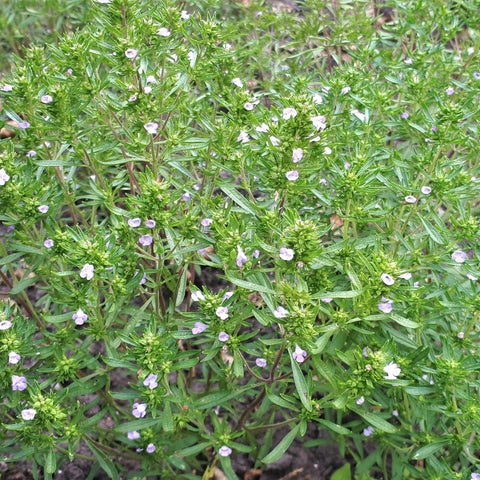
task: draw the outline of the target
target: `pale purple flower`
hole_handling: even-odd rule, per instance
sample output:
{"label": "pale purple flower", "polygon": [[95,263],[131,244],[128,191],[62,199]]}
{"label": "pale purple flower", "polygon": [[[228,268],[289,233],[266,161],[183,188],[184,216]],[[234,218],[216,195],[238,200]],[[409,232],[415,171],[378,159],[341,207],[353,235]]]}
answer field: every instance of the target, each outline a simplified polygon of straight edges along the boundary
{"label": "pale purple flower", "polygon": [[471,479],[469,480],[480,480],[480,473],[471,473]]}
{"label": "pale purple flower", "polygon": [[191,198],[191,196],[189,192],[184,192],[182,196],[182,200],[186,202],[190,200]]}
{"label": "pale purple flower", "polygon": [[46,239],[43,244],[44,244],[45,247],[49,249],[53,247],[54,243],[55,242],[51,239]]}
{"label": "pale purple flower", "polygon": [[407,195],[406,197],[405,195],[405,202],[408,203],[412,204],[417,202],[417,198],[415,196],[411,195]]}
{"label": "pale purple flower", "polygon": [[473,72],[473,76],[476,80],[480,80],[480,72]]}
{"label": "pale purple flower", "polygon": [[284,307],[280,306],[279,306],[273,311],[273,315],[278,319],[286,318],[287,317],[289,313]]}
{"label": "pale purple flower", "polygon": [[427,195],[429,195],[430,194],[432,190],[431,187],[427,186],[422,186],[421,189],[422,194]]}
{"label": "pale purple flower", "polygon": [[25,121],[18,123],[18,127],[22,129],[26,129],[30,127],[30,123],[26,121]]}
{"label": "pale purple flower", "polygon": [[229,447],[224,445],[221,448],[220,446],[219,452],[218,450],[219,455],[223,457],[227,457],[231,455],[232,451],[233,450]]}
{"label": "pale purple flower", "polygon": [[147,234],[143,235],[139,238],[139,243],[143,246],[148,246],[152,244],[153,242],[153,238],[151,235]]}
{"label": "pale purple flower", "polygon": [[76,325],[82,325],[88,320],[88,316],[80,307],[75,314],[72,315],[72,319],[74,320]]}
{"label": "pale purple flower", "polygon": [[157,83],[157,79],[156,79],[155,75],[148,75],[146,79],[146,82],[149,83],[155,83],[153,84]]}
{"label": "pale purple flower", "polygon": [[105,4],[110,4],[111,2],[111,0],[95,0],[98,2],[96,3]]}
{"label": "pale purple flower", "polygon": [[378,306],[379,310],[386,314],[391,313],[391,312],[393,308],[393,302],[394,301],[385,299],[386,301],[379,303]]}
{"label": "pale purple flower", "polygon": [[326,186],[327,186],[328,183],[326,179],[325,178],[321,178],[319,181],[319,184]]}
{"label": "pale purple flower", "polygon": [[220,332],[220,334],[218,336],[218,340],[222,342],[226,342],[231,337],[225,332]]}
{"label": "pale purple flower", "polygon": [[207,227],[211,225],[213,222],[213,220],[208,218],[205,218],[201,220],[201,224],[203,227]]}
{"label": "pale purple flower", "polygon": [[451,86],[447,88],[445,92],[449,96],[453,95],[455,91],[453,87],[452,88]]}
{"label": "pale purple flower", "polygon": [[147,404],[141,403],[134,403],[133,406],[132,414],[137,418],[142,418],[146,416],[146,414]]}
{"label": "pale purple flower", "polygon": [[438,128],[436,125],[433,125],[431,128],[432,132],[437,132]]}
{"label": "pale purple flower", "polygon": [[427,375],[427,374],[423,374],[425,375],[422,375],[422,379],[425,381],[426,381],[431,385],[435,384],[434,383],[434,382],[433,378]]}
{"label": "pale purple flower", "polygon": [[352,166],[351,165],[348,161],[344,161],[344,166],[345,170],[350,170],[348,169]]}
{"label": "pale purple flower", "polygon": [[238,244],[237,247],[237,252],[236,263],[238,267],[242,267],[242,265],[248,261],[248,257],[247,257],[242,249]]}
{"label": "pale purple flower", "polygon": [[129,97],[128,101],[131,102],[133,102],[137,100],[137,96],[134,94],[133,94]]}
{"label": "pale purple flower", "polygon": [[307,356],[307,352],[297,345],[296,344],[295,350],[292,355],[293,359],[297,361],[299,363],[303,363],[303,362]]}
{"label": "pale purple flower", "polygon": [[372,350],[368,347],[363,347],[363,353],[364,357],[368,358],[369,356],[372,352]]}
{"label": "pale purple flower", "polygon": [[479,278],[469,273],[466,274],[468,275],[466,275],[469,280],[475,281],[479,280],[477,279]]}
{"label": "pale purple flower", "polygon": [[4,168],[0,169],[0,186],[6,185],[5,184],[10,178],[10,177],[6,172]]}
{"label": "pale purple flower", "polygon": [[396,409],[392,411],[392,415],[396,417],[400,416],[399,415],[398,409],[397,411]]}
{"label": "pale purple flower", "polygon": [[265,368],[267,366],[267,362],[266,359],[260,357],[255,360],[256,365],[261,368]]}
{"label": "pale purple flower", "polygon": [[159,124],[156,122],[149,122],[145,124],[144,123],[144,127],[147,132],[148,133],[152,135],[158,134],[157,133],[157,131],[159,127]]}
{"label": "pale purple flower", "polygon": [[94,267],[92,264],[86,263],[83,267],[80,273],[80,277],[85,279],[90,280],[93,278],[94,274]]}
{"label": "pale purple flower", "polygon": [[341,94],[344,95],[348,93],[351,89],[351,87],[350,86],[346,86],[341,89]]}
{"label": "pale purple flower", "polygon": [[404,112],[401,114],[401,118],[403,119],[407,119],[409,118],[409,114],[408,112]]}
{"label": "pale purple flower", "polygon": [[130,59],[134,59],[137,57],[138,53],[138,52],[136,49],[130,48],[125,51],[125,56]]}
{"label": "pale purple flower", "polygon": [[27,421],[32,420],[35,418],[37,412],[35,409],[31,408],[29,409],[25,409],[21,411],[21,415],[23,419]]}
{"label": "pale purple flower", "polygon": [[[141,280],[140,279],[139,285],[144,285],[146,283],[147,279],[147,275],[148,274],[144,273]],[[136,271],[135,276],[139,273],[137,272]]]}
{"label": "pale purple flower", "polygon": [[154,228],[156,225],[156,221],[151,219],[145,221],[145,226],[148,228]]}
{"label": "pale purple flower", "polygon": [[404,61],[405,64],[409,65],[413,64],[413,59],[409,58],[406,58]]}
{"label": "pale purple flower", "polygon": [[312,99],[312,100],[314,104],[319,105],[323,103],[323,98],[319,93],[315,93]]}
{"label": "pale purple flower", "polygon": [[12,327],[12,322],[8,320],[2,320],[4,321],[0,321],[0,330],[6,330]]}
{"label": "pale purple flower", "polygon": [[282,260],[289,261],[293,259],[295,253],[294,250],[286,247],[281,247],[279,251],[279,255]]}
{"label": "pale purple flower", "polygon": [[146,452],[148,453],[152,453],[156,451],[156,446],[152,443],[150,443],[146,448]]}
{"label": "pale purple flower", "polygon": [[254,250],[253,254],[252,252],[252,257],[255,258],[259,258],[260,254],[260,251],[258,250]]}
{"label": "pale purple flower", "polygon": [[11,352],[9,352],[8,356],[9,358],[8,363],[12,364],[14,365],[19,363],[21,359],[21,355],[13,351]]}
{"label": "pale purple flower", "polygon": [[281,141],[280,139],[274,136],[270,136],[269,138],[272,145],[273,146],[275,147],[280,145]]}
{"label": "pale purple flower", "polygon": [[288,180],[291,181],[296,181],[299,177],[299,171],[297,170],[293,170],[292,171],[288,171],[285,175]]}
{"label": "pale purple flower", "polygon": [[145,86],[144,89],[144,93],[146,94],[150,94],[152,91],[153,90],[151,86]]}
{"label": "pale purple flower", "polygon": [[302,148],[294,148],[292,154],[292,159],[293,163],[297,163],[301,161],[304,153]]}
{"label": "pale purple flower", "polygon": [[295,118],[297,115],[297,110],[291,107],[287,107],[289,108],[284,108],[282,112],[282,117],[284,120],[288,120],[291,118]]}
{"label": "pale purple flower", "polygon": [[206,300],[203,294],[200,290],[195,290],[197,291],[192,292],[191,297],[192,301],[194,301],[196,302],[201,300],[202,301]]}
{"label": "pale purple flower", "polygon": [[196,335],[201,333],[209,327],[205,324],[201,322],[195,322],[194,326],[191,331],[192,331],[192,334]]}
{"label": "pale purple flower", "polygon": [[232,83],[239,88],[243,88],[243,83],[240,78],[236,77],[237,78],[232,79]]}
{"label": "pale purple flower", "polygon": [[158,29],[157,34],[163,37],[167,37],[171,35],[171,32],[166,27],[162,27]]}
{"label": "pale purple flower", "polygon": [[158,385],[157,381],[158,375],[150,373],[143,382],[144,387],[145,386],[148,386],[151,390],[155,389]]}
{"label": "pale purple flower", "polygon": [[248,111],[250,111],[254,109],[255,105],[255,104],[250,102],[246,102],[244,105],[244,109]]}
{"label": "pale purple flower", "polygon": [[375,429],[371,426],[369,426],[363,430],[363,435],[367,437],[368,437],[374,433],[375,431]]}
{"label": "pale purple flower", "polygon": [[327,298],[321,298],[320,300],[325,303],[331,303],[333,300],[333,298],[325,297]]}
{"label": "pale purple flower", "polygon": [[36,156],[37,154],[38,153],[34,150],[31,150],[27,152],[26,156],[30,158],[32,158]]}
{"label": "pale purple flower", "polygon": [[14,391],[19,390],[17,391],[22,391],[26,389],[27,387],[27,381],[26,377],[22,376],[12,375],[11,379],[12,383],[12,390]]}
{"label": "pale purple flower", "polygon": [[190,17],[190,15],[186,10],[182,10],[181,13],[180,18],[183,20],[188,20]]}
{"label": "pale purple flower", "polygon": [[349,112],[361,121],[361,122],[365,122],[366,116],[363,112],[362,114],[358,109],[354,109]]}
{"label": "pale purple flower", "polygon": [[380,277],[381,281],[385,284],[389,286],[393,285],[395,282],[394,278],[389,274],[387,273],[383,273]]}
{"label": "pale purple flower", "polygon": [[6,84],[1,87],[1,90],[5,92],[9,92],[13,90],[13,86],[9,84]]}
{"label": "pale purple flower", "polygon": [[221,306],[216,309],[216,316],[220,318],[221,320],[225,320],[228,318],[229,314],[229,312],[228,307]]}
{"label": "pale purple flower", "polygon": [[407,280],[410,280],[412,278],[412,274],[410,272],[406,272],[404,273],[400,275],[399,274],[399,278]]}
{"label": "pale purple flower", "polygon": [[323,131],[326,127],[326,118],[323,116],[316,116],[311,118],[312,123],[314,127],[318,130],[322,130]]}
{"label": "pale purple flower", "polygon": [[50,95],[43,95],[40,99],[41,102],[45,104],[48,104],[52,102],[53,101],[53,97]]}
{"label": "pale purple flower", "polygon": [[43,214],[47,213],[49,209],[49,206],[47,205],[42,205],[38,207],[38,211]]}
{"label": "pale purple flower", "polygon": [[136,228],[140,226],[141,224],[141,219],[137,217],[136,218],[130,219],[127,220],[128,225],[132,228]]}
{"label": "pale purple flower", "polygon": [[130,440],[135,440],[139,438],[140,438],[140,433],[137,431],[129,431],[131,432],[127,432],[127,438]]}
{"label": "pale purple flower", "polygon": [[401,371],[397,363],[391,362],[390,363],[386,365],[383,369],[386,374],[387,372],[387,375],[383,378],[390,380],[396,380],[399,375],[400,375]]}
{"label": "pale purple flower", "polygon": [[363,396],[359,397],[356,401],[356,404],[360,406],[361,405],[363,404],[365,400]]}
{"label": "pale purple flower", "polygon": [[457,263],[463,263],[468,259],[468,255],[464,252],[459,250],[457,250],[452,253],[451,258]]}
{"label": "pale purple flower", "polygon": [[260,133],[264,133],[268,132],[269,128],[267,124],[266,123],[262,123],[261,125],[256,127],[255,130]]}

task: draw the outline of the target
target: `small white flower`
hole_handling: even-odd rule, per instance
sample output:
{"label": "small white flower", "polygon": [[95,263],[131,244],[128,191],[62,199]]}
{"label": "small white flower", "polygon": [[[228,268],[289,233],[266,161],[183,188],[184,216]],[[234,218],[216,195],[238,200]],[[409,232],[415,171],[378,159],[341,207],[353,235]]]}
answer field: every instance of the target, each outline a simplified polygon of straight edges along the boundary
{"label": "small white flower", "polygon": [[171,33],[166,27],[161,27],[157,32],[158,35],[164,37],[168,37],[172,34]]}
{"label": "small white flower", "polygon": [[156,446],[152,443],[150,443],[146,448],[146,452],[148,453],[152,453],[156,451]]}
{"label": "small white flower", "polygon": [[147,386],[152,390],[154,390],[157,386],[158,388],[157,378],[158,380],[158,375],[150,373],[143,382],[144,387],[145,386]]}
{"label": "small white flower", "polygon": [[359,397],[356,401],[356,404],[360,406],[361,405],[363,404],[365,400],[363,396]]}
{"label": "small white flower", "polygon": [[279,255],[282,260],[289,261],[293,259],[294,255],[294,250],[286,247],[281,247],[279,251]]}
{"label": "small white flower", "polygon": [[232,79],[232,83],[239,88],[243,88],[243,83],[240,78],[236,77],[237,78]]}
{"label": "small white flower", "polygon": [[380,278],[382,281],[384,283],[389,286],[393,285],[395,282],[394,278],[391,275],[387,273],[383,273]]}
{"label": "small white flower", "polygon": [[326,127],[326,118],[323,116],[316,116],[311,118],[312,123],[314,127],[318,130],[322,130],[323,131]]}
{"label": "small white flower", "polygon": [[303,157],[303,153],[304,153],[302,148],[294,148],[292,154],[292,159],[293,163],[297,163],[301,161]]}
{"label": "small white flower", "polygon": [[407,280],[410,280],[412,278],[412,274],[409,272],[405,272],[407,273],[404,273],[400,275],[399,274],[399,278]]}
{"label": "small white flower", "polygon": [[237,139],[237,141],[242,141],[240,142],[244,143],[249,141],[249,137],[246,131],[241,130],[239,135]]}
{"label": "small white flower", "polygon": [[180,18],[183,20],[188,20],[190,17],[190,15],[186,10],[182,10],[181,13]]}
{"label": "small white flower", "polygon": [[136,431],[129,431],[131,432],[127,432],[127,438],[130,440],[134,440],[140,438],[140,433]]}
{"label": "small white flower", "polygon": [[409,58],[406,58],[404,61],[405,64],[409,65],[413,64],[413,59]]}
{"label": "small white flower", "polygon": [[90,280],[93,278],[94,274],[94,267],[92,264],[86,263],[83,267],[80,273],[80,277],[85,279]]}
{"label": "small white flower", "polygon": [[412,195],[409,195],[405,196],[405,202],[408,203],[412,204],[417,202],[417,198]]}
{"label": "small white flower", "polygon": [[229,313],[228,307],[225,307],[221,306],[216,309],[216,316],[220,318],[222,320],[226,320],[228,317],[229,316],[228,311]]}
{"label": "small white flower", "polygon": [[332,149],[329,147],[325,147],[324,151],[323,152],[324,155],[330,155],[332,153]]}
{"label": "small white flower", "polygon": [[323,103],[323,98],[320,94],[316,93],[315,93],[312,100],[313,100],[313,104],[314,103],[317,105],[319,105]]}
{"label": "small white flower", "polygon": [[353,109],[352,111],[351,109],[351,114],[355,116],[357,118],[362,122],[365,122],[366,116],[363,112],[362,114],[358,109]]}
{"label": "small white flower", "polygon": [[72,315],[72,319],[74,320],[76,325],[82,325],[88,320],[88,316],[80,307],[75,314]]}
{"label": "small white flower", "polygon": [[393,301],[391,300],[387,300],[384,302],[382,302],[378,304],[378,306],[379,310],[386,314],[391,313],[391,312],[393,308]]}
{"label": "small white flower", "polygon": [[136,228],[140,226],[141,224],[141,219],[137,217],[136,218],[130,219],[127,220],[128,225],[132,228]]}
{"label": "small white flower", "polygon": [[466,274],[468,275],[466,275],[469,280],[475,281],[479,280],[477,279],[479,278],[469,273]]}
{"label": "small white flower", "polygon": [[270,136],[269,138],[272,145],[273,146],[275,147],[280,145],[281,141],[281,140],[274,136]]}
{"label": "small white flower", "polygon": [[187,57],[190,63],[190,67],[192,67],[193,68],[195,64],[197,56],[196,52],[194,50],[190,50],[187,54]]}
{"label": "small white flower", "polygon": [[40,99],[41,102],[45,104],[48,104],[52,102],[53,101],[53,97],[50,95],[43,95]]}
{"label": "small white flower", "polygon": [[20,362],[21,358],[21,357],[18,353],[11,351],[8,355],[9,359],[8,363],[11,364],[17,364]]}
{"label": "small white flower", "polygon": [[432,190],[431,187],[427,186],[422,186],[421,188],[421,192],[426,195],[429,195],[430,194]]}
{"label": "small white flower", "polygon": [[468,255],[464,252],[459,250],[456,250],[456,251],[452,253],[451,258],[457,263],[463,263],[468,259]]}
{"label": "small white flower", "polygon": [[260,133],[267,133],[269,129],[268,125],[266,123],[262,123],[261,125],[256,127],[255,130]]}
{"label": "small white flower", "polygon": [[242,267],[242,265],[248,261],[248,257],[247,257],[242,249],[238,244],[237,247],[237,252],[236,263],[238,267]]}
{"label": "small white flower", "polygon": [[49,209],[49,206],[47,205],[42,205],[38,207],[39,212],[43,214],[47,213]]}
{"label": "small white flower", "polygon": [[146,83],[148,84],[151,83],[156,84],[157,82],[155,75],[148,75],[146,79]]}
{"label": "small white flower", "polygon": [[231,337],[225,332],[220,332],[220,334],[218,336],[218,340],[222,342],[226,342]]}
{"label": "small white flower", "polygon": [[397,363],[391,362],[385,366],[383,370],[387,375],[383,378],[390,380],[396,380],[399,375],[400,375],[401,371]]}
{"label": "small white flower", "polygon": [[289,313],[284,307],[280,306],[279,306],[273,311],[273,315],[278,319],[286,318],[287,317]]}
{"label": "small white flower", "polygon": [[147,404],[141,403],[134,403],[133,406],[132,414],[137,418],[142,418],[146,416],[146,414]]}
{"label": "small white flower", "polygon": [[0,330],[6,330],[12,327],[12,322],[8,320],[2,320],[4,321],[0,321]]}
{"label": "small white flower", "polygon": [[220,446],[219,452],[218,450],[219,455],[223,457],[227,457],[231,455],[232,451],[233,450],[229,447],[224,445],[221,448]]}
{"label": "small white flower", "polygon": [[37,413],[35,409],[31,408],[29,409],[25,409],[21,411],[21,415],[23,419],[27,421],[32,420],[35,418],[36,414]]}
{"label": "small white flower", "polygon": [[349,91],[350,93],[351,88],[350,86],[346,86],[341,89],[341,94],[344,95],[348,93]]}
{"label": "small white flower", "polygon": [[136,49],[130,48],[125,51],[125,56],[130,59],[134,59],[137,57],[138,53],[138,52]]}
{"label": "small white flower", "polygon": [[451,86],[447,88],[445,92],[449,96],[453,95],[455,91],[453,87],[452,88]]}
{"label": "small white flower", "polygon": [[192,331],[192,334],[196,335],[201,333],[208,328],[208,325],[207,325],[202,322],[195,322],[194,326],[191,331]]}
{"label": "small white flower", "polygon": [[255,105],[255,104],[250,102],[246,102],[244,105],[244,109],[248,111],[250,111],[254,109]]}
{"label": "small white flower", "polygon": [[9,92],[13,90],[13,86],[8,84],[6,84],[1,87],[1,90],[5,92]]}
{"label": "small white flower", "polygon": [[4,168],[0,169],[0,186],[6,185],[5,184],[10,178],[10,177],[6,172]]}
{"label": "small white flower", "polygon": [[262,358],[257,358],[255,362],[258,367],[265,368],[267,364],[267,363],[266,359]]}
{"label": "small white flower", "polygon": [[146,94],[150,94],[152,91],[152,87],[148,86],[145,86],[144,89],[144,93]]}
{"label": "small white flower", "polygon": [[292,357],[299,363],[303,363],[303,362],[307,356],[307,352],[297,345],[296,346],[294,353],[293,351]]}
{"label": "small white flower", "polygon": [[285,175],[288,180],[291,181],[296,181],[299,177],[299,171],[297,170],[293,170],[292,171],[288,171]]}
{"label": "small white flower", "polygon": [[297,116],[297,112],[296,109],[289,107],[288,108],[284,108],[282,112],[282,118],[285,120],[289,120],[290,118],[294,118]]}
{"label": "small white flower", "polygon": [[203,294],[203,293],[199,290],[193,292],[192,291],[191,297],[192,301],[194,301],[196,302],[201,300],[202,301],[206,300]]}

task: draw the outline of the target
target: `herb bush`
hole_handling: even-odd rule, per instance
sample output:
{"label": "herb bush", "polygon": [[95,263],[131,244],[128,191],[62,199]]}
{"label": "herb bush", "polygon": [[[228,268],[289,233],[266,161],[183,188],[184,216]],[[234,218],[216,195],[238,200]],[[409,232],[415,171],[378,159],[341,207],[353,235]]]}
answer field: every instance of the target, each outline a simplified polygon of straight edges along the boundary
{"label": "herb bush", "polygon": [[[34,475],[50,478],[65,461],[74,459],[80,444],[89,446],[93,468],[118,479],[123,467],[120,458],[138,460],[141,471],[121,473],[126,479],[141,475],[190,479],[210,478],[216,465],[231,479],[237,478],[231,463],[235,455],[248,453],[262,469],[282,456],[295,438],[304,436],[310,423],[318,423],[351,461],[356,479],[480,479],[479,335],[478,264],[478,181],[479,13],[473,2],[388,1],[382,11],[363,2],[307,0],[294,12],[262,3],[240,5],[196,2],[180,7],[174,2],[105,0],[82,6],[87,26],[60,36],[55,44],[30,46],[2,82],[2,123],[16,134],[0,141],[0,219],[4,225],[0,273],[10,297],[0,305],[1,452],[5,461],[32,460]],[[225,289],[211,292],[201,282],[206,268],[224,280]],[[278,426],[290,429],[278,444],[272,438]],[[335,478],[351,478],[346,466]]]}

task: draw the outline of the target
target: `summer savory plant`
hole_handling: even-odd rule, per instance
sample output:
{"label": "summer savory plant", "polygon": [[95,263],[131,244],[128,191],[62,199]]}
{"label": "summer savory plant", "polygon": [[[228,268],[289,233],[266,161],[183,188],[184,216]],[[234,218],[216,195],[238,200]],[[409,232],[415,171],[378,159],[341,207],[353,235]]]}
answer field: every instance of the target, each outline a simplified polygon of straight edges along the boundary
{"label": "summer savory plant", "polygon": [[[480,479],[479,246],[478,201],[480,197],[478,107],[480,89],[479,12],[474,2],[387,1],[381,10],[363,2],[306,0],[293,12],[256,0],[249,3],[97,0],[80,10],[89,22],[74,31],[66,27],[55,43],[36,43],[21,53],[14,35],[9,41],[17,50],[12,71],[1,78],[2,125],[10,131],[0,143],[1,278],[9,296],[0,305],[1,461],[31,460],[35,477],[51,478],[62,464],[79,456],[114,478],[209,479],[218,466],[230,480],[236,478],[234,457],[248,454],[253,466],[266,469],[315,423],[327,432],[350,462],[334,475],[336,480],[350,478],[350,463],[356,479]],[[138,472],[125,471],[124,459],[138,462]],[[207,281],[205,271],[219,278],[220,290]],[[303,445],[312,448],[325,440],[311,440]]]}

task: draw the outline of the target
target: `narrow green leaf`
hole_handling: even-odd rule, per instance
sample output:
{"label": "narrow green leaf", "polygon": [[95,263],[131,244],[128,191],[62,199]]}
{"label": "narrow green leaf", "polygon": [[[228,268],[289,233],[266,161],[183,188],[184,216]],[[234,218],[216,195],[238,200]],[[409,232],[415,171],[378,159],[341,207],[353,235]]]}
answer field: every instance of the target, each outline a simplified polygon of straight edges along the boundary
{"label": "narrow green leaf", "polygon": [[332,475],[330,480],[350,480],[351,478],[351,467],[349,463],[346,463]]}
{"label": "narrow green leaf", "polygon": [[23,277],[21,281],[20,281],[11,289],[10,293],[11,295],[15,295],[21,292],[38,279],[36,276],[28,277],[28,273],[27,275]]}
{"label": "narrow green leaf", "polygon": [[391,313],[389,317],[397,323],[407,328],[411,328],[416,329],[414,328],[418,328],[421,326],[419,324],[411,320],[405,318],[399,315]]}
{"label": "narrow green leaf", "polygon": [[389,433],[396,433],[396,428],[380,416],[379,415],[364,411],[359,408],[352,408],[355,412],[365,419],[368,423],[378,430]]}
{"label": "narrow green leaf", "polygon": [[111,460],[107,457],[105,453],[92,443],[89,440],[85,439],[85,442],[95,456],[99,463],[101,467],[109,477],[113,480],[118,480],[119,476],[117,471],[114,465]]}
{"label": "narrow green leaf", "polygon": [[350,430],[340,425],[334,423],[330,421],[323,419],[318,419],[317,421],[327,429],[339,434],[343,435],[347,435],[352,434]]}
{"label": "narrow green leaf", "polygon": [[171,409],[171,405],[169,401],[166,401],[164,409],[162,413],[162,427],[165,432],[172,432],[174,429],[174,424],[173,417]]}
{"label": "narrow green leaf", "polygon": [[310,396],[305,378],[301,369],[297,361],[293,358],[290,352],[290,357],[291,361],[293,376],[297,392],[303,405],[308,411],[312,411],[312,406]]}
{"label": "narrow green leaf", "polygon": [[144,429],[142,428],[147,428],[152,427],[160,423],[162,419],[159,417],[155,418],[144,418],[128,422],[114,427],[114,431],[121,433],[126,433],[130,431]]}
{"label": "narrow green leaf", "polygon": [[324,292],[326,293],[318,292],[316,293],[311,296],[312,299],[333,298],[353,298],[358,296],[362,294],[363,290],[352,290],[350,291],[344,291]]}
{"label": "narrow green leaf", "polygon": [[196,455],[204,450],[212,444],[209,442],[203,442],[186,448],[181,450],[176,453],[177,456],[184,457]]}
{"label": "narrow green leaf", "polygon": [[238,205],[246,212],[252,215],[256,216],[257,212],[252,206],[250,202],[238,192],[234,185],[226,183],[219,185],[220,189]]}
{"label": "narrow green leaf", "polygon": [[421,387],[411,386],[405,388],[404,391],[409,394],[414,396],[419,395],[427,395],[434,392],[435,390],[434,388],[428,387]]}
{"label": "narrow green leaf", "polygon": [[299,429],[299,425],[296,425],[279,443],[271,452],[262,459],[262,462],[267,464],[272,463],[279,459],[287,450],[296,437]]}
{"label": "narrow green leaf", "polygon": [[266,293],[275,294],[274,290],[266,286],[240,279],[227,275],[227,280],[228,280],[232,283],[242,288],[244,288],[248,290],[256,291]]}
{"label": "narrow green leaf", "polygon": [[442,235],[439,230],[432,225],[427,219],[424,219],[420,214],[419,216],[420,220],[424,226],[425,230],[433,241],[438,244],[443,245],[447,243],[447,241]]}
{"label": "narrow green leaf", "polygon": [[425,446],[417,450],[413,455],[413,459],[417,460],[421,460],[431,456],[432,455],[442,449],[445,445],[449,443],[451,439],[450,438],[446,438],[441,440]]}
{"label": "narrow green leaf", "polygon": [[44,469],[45,467],[45,472],[51,474],[55,473],[56,469],[56,456],[54,451],[51,447],[46,454],[45,457],[45,464]]}
{"label": "narrow green leaf", "polygon": [[182,303],[185,296],[186,291],[187,277],[188,269],[184,268],[177,286],[176,298],[175,305],[178,306]]}

